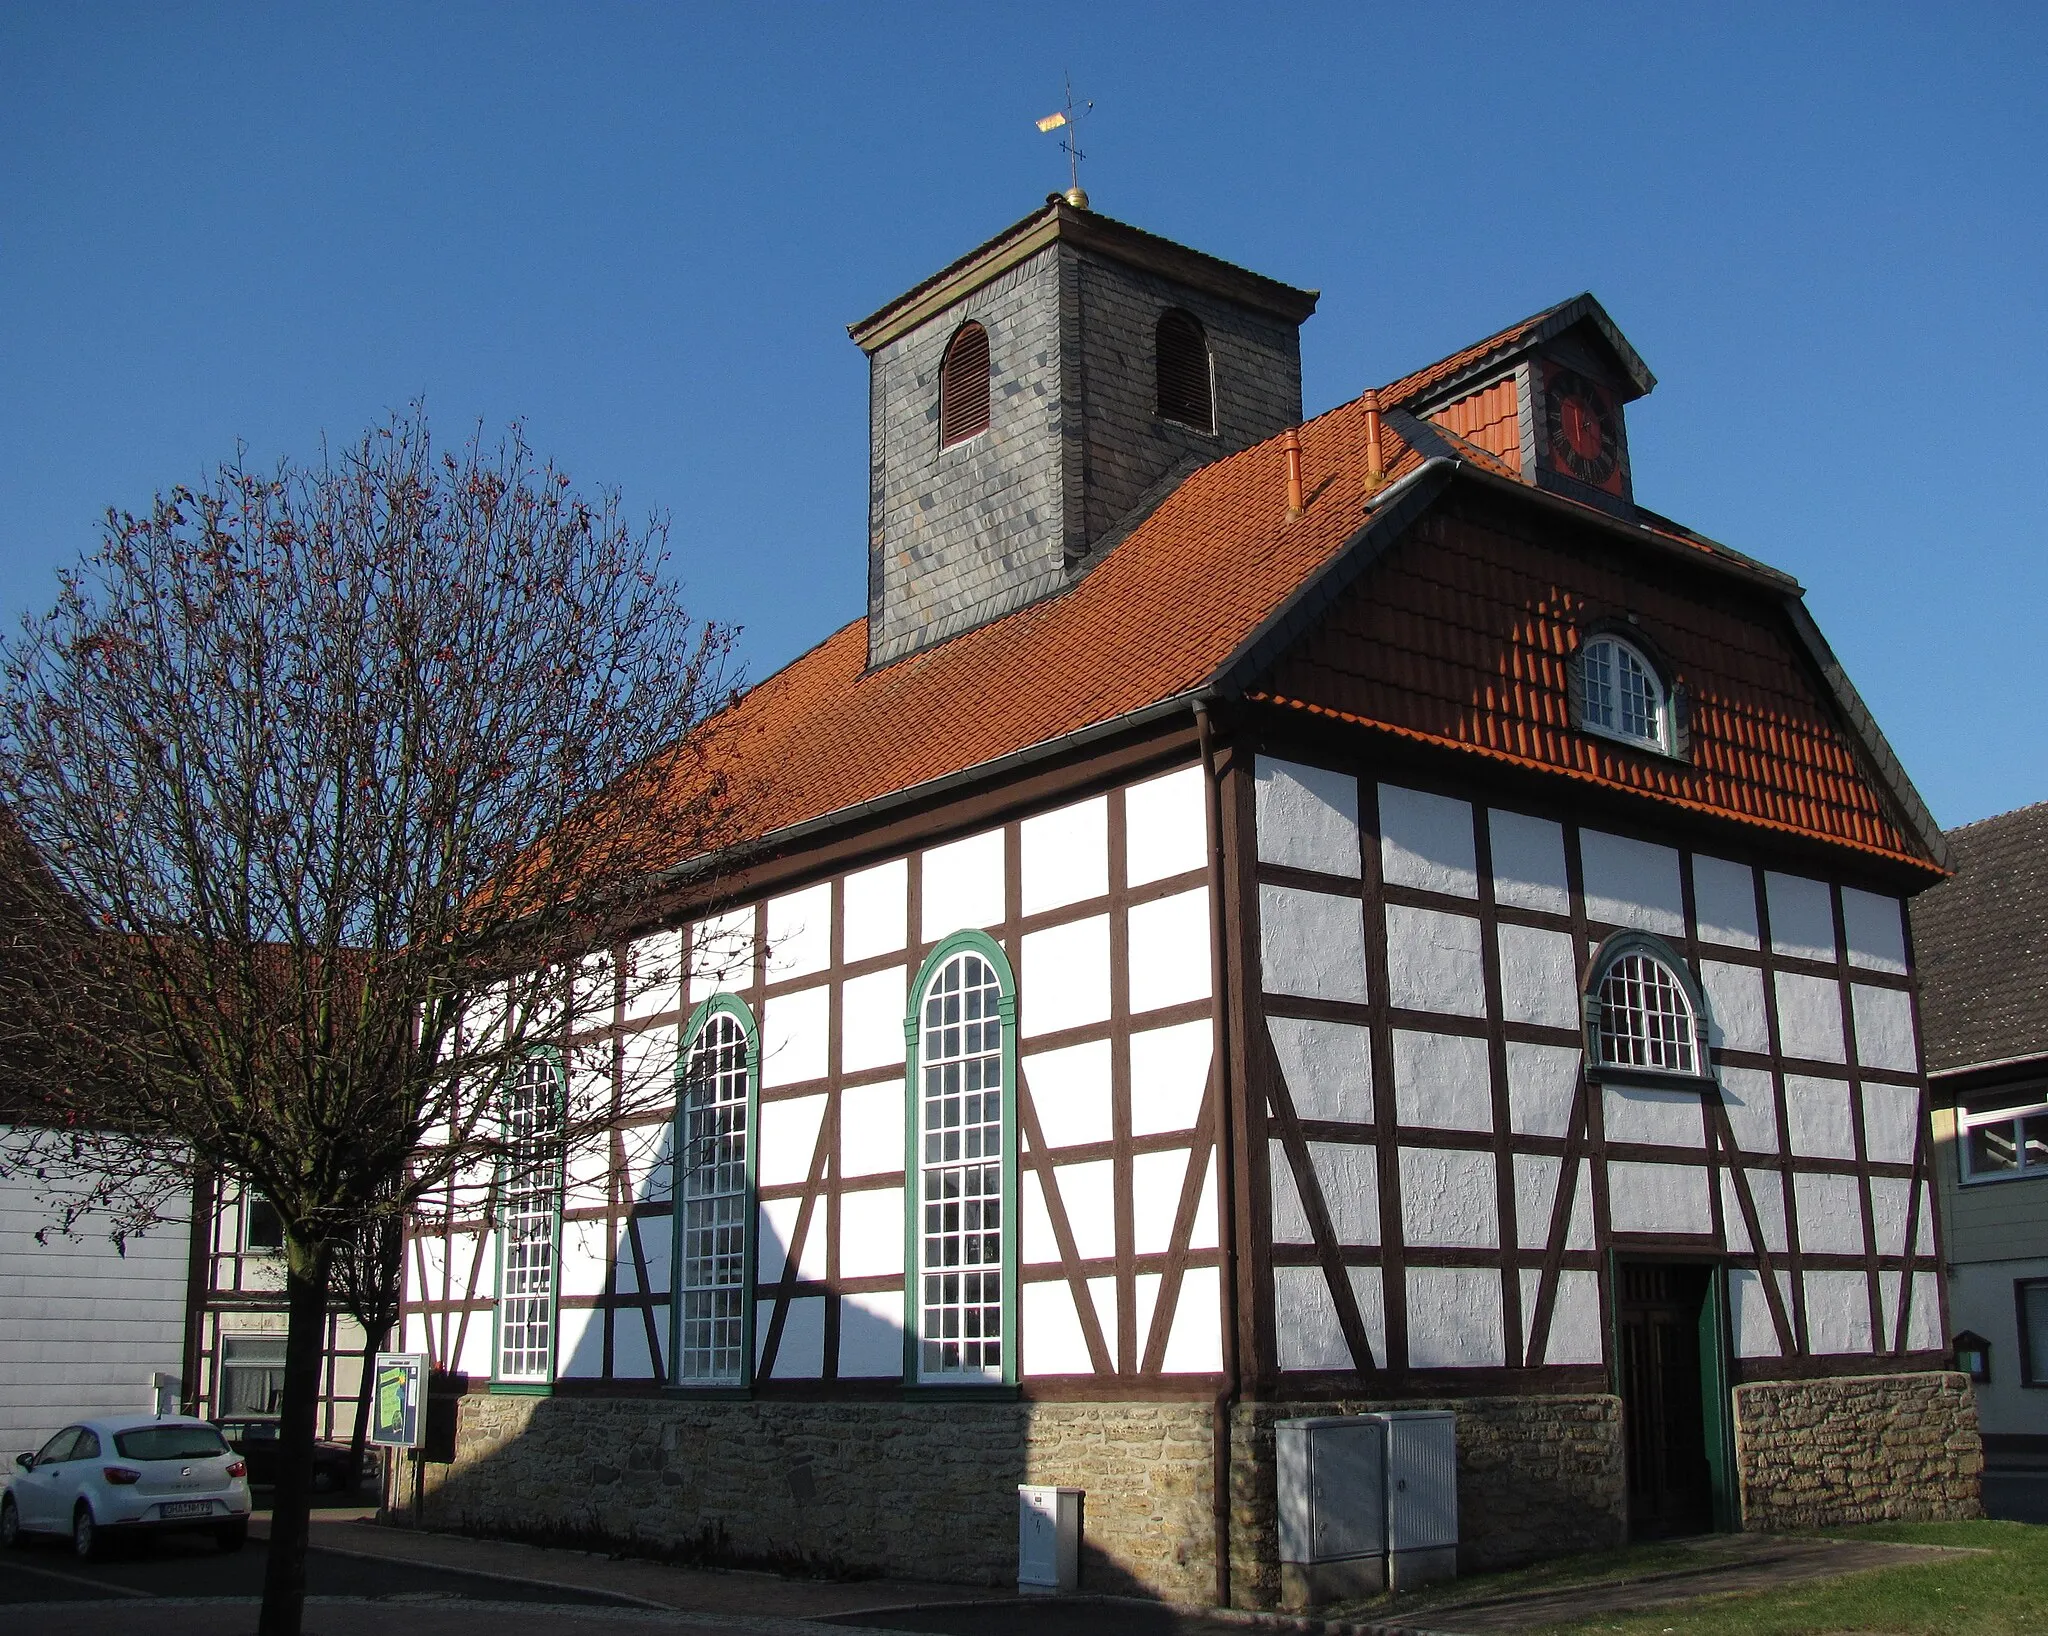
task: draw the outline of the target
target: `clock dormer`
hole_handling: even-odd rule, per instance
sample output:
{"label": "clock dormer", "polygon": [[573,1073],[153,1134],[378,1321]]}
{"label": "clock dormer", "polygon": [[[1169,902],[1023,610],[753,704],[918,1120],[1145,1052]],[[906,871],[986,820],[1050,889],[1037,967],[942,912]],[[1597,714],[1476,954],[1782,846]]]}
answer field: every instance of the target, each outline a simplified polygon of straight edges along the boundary
{"label": "clock dormer", "polygon": [[1656,380],[1595,298],[1584,293],[1520,327],[1412,401],[1411,412],[1517,468],[1522,477],[1536,485],[1623,515],[1633,509],[1632,489],[1624,405],[1652,391]]}

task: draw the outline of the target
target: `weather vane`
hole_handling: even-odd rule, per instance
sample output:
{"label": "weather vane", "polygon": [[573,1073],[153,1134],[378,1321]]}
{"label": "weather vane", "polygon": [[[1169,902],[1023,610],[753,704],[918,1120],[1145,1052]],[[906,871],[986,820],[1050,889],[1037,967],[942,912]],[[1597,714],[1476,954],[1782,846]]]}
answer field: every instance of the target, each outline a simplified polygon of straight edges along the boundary
{"label": "weather vane", "polygon": [[1043,133],[1064,129],[1060,145],[1069,158],[1070,186],[1065,195],[1066,201],[1077,209],[1088,209],[1088,196],[1079,184],[1078,168],[1085,155],[1078,142],[1078,121],[1092,110],[1092,101],[1085,102],[1077,109],[1075,104],[1070,74],[1065,76],[1065,108],[1036,120],[1037,129]]}

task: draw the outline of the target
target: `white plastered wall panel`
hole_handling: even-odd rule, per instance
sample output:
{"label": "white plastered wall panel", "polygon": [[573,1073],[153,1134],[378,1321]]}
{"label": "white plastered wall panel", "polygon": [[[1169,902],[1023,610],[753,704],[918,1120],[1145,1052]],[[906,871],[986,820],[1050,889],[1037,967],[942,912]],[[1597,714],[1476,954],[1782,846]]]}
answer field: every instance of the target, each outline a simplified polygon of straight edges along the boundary
{"label": "white plastered wall panel", "polygon": [[[1598,1274],[1585,1270],[1565,1269],[1560,1271],[1548,1337],[1540,1363],[1551,1365],[1596,1365],[1605,1361],[1605,1326],[1599,1298]],[[1533,1314],[1538,1295],[1540,1274],[1533,1268],[1522,1271],[1524,1314]]]}
{"label": "white plastered wall panel", "polygon": [[1469,802],[1383,783],[1378,788],[1383,878],[1390,884],[1469,898],[1478,896],[1472,807]]}
{"label": "white plastered wall panel", "polygon": [[1522,1249],[1541,1250],[1548,1245],[1562,1160],[1554,1155],[1515,1154],[1512,1158],[1516,1216],[1516,1241]]}
{"label": "white plastered wall panel", "polygon": [[1488,814],[1496,901],[1507,906],[1562,915],[1569,913],[1570,899],[1562,826],[1553,821],[1495,809]]}
{"label": "white plastered wall panel", "polygon": [[697,923],[691,931],[688,1000],[692,1006],[721,992],[735,992],[750,985],[755,964],[756,912],[750,905]]}
{"label": "white plastered wall panel", "polygon": [[1023,1373],[1030,1376],[1086,1375],[1094,1372],[1083,1328],[1067,1279],[1027,1282],[1021,1287],[1022,1317],[1021,1356]]}
{"label": "white plastered wall panel", "polygon": [[1254,798],[1258,861],[1352,878],[1361,875],[1358,784],[1354,777],[1326,769],[1261,756],[1256,759]]}
{"label": "white plastered wall panel", "polygon": [[1367,998],[1362,904],[1355,898],[1262,883],[1259,889],[1261,961],[1266,992],[1363,1004]]}
{"label": "white plastered wall panel", "polygon": [[840,1193],[839,1200],[838,1267],[843,1278],[894,1276],[903,1273],[904,1227],[904,1197],[902,1188],[889,1187]]}
{"label": "white plastered wall panel", "polygon": [[1208,1374],[1222,1371],[1222,1348],[1220,1274],[1215,1267],[1197,1267],[1184,1270],[1161,1367],[1166,1374]]}
{"label": "white plastered wall panel", "polygon": [[1836,957],[1831,890],[1825,882],[1768,870],[1765,878],[1772,950],[1780,956],[1832,963]]}
{"label": "white plastered wall panel", "polygon": [[1485,1016],[1485,990],[1481,952],[1481,923],[1473,917],[1391,903],[1385,908],[1389,1001],[1395,1007],[1473,1017]]}
{"label": "white plastered wall panel", "polygon": [[1910,995],[1905,990],[1877,987],[1860,983],[1852,985],[1852,1015],[1858,1063],[1864,1067],[1908,1073],[1916,1071],[1917,1055]]}
{"label": "white plastered wall panel", "polygon": [[1917,1087],[1866,1081],[1862,1088],[1866,1153],[1871,1162],[1905,1164],[1912,1162],[1916,1150],[1919,1125],[1920,1093]]}
{"label": "white plastered wall panel", "polygon": [[683,985],[681,932],[670,928],[643,937],[629,947],[622,977],[625,1017],[634,1020],[676,1010],[681,1005]]}
{"label": "white plastered wall panel", "polygon": [[1724,1065],[1719,1070],[1722,1100],[1736,1144],[1744,1153],[1775,1154],[1779,1146],[1776,1099],[1773,1076],[1765,1071]]}
{"label": "white plastered wall panel", "polygon": [[1318,1142],[1307,1142],[1308,1155],[1337,1241],[1344,1246],[1373,1246],[1379,1242],[1379,1205],[1376,1149],[1362,1145]]}
{"label": "white plastered wall panel", "polygon": [[1109,1159],[1057,1166],[1052,1175],[1068,1219],[1078,1255],[1084,1260],[1109,1259],[1116,1254],[1116,1217],[1115,1166]]}
{"label": "white plastered wall panel", "polygon": [[1504,1365],[1502,1274],[1491,1268],[1410,1267],[1405,1271],[1408,1312],[1408,1362],[1411,1369],[1494,1367]]}
{"label": "white plastered wall panel", "polygon": [[1500,1244],[1494,1155],[1488,1152],[1403,1147],[1399,1150],[1398,1165],[1401,1187],[1401,1210],[1404,1239],[1411,1246],[1494,1249]]}
{"label": "white plastered wall panel", "polygon": [[1019,1213],[1022,1262],[1027,1267],[1058,1263],[1061,1258],[1039,1175],[1035,1170],[1026,1169],[1019,1176]]}
{"label": "white plastered wall panel", "polygon": [[1506,1051],[1510,1122],[1515,1134],[1554,1137],[1565,1136],[1578,1091],[1581,1052],[1575,1048],[1509,1041]]}
{"label": "white plastered wall panel", "polygon": [[1845,1080],[1793,1074],[1785,1077],[1787,1128],[1792,1154],[1804,1157],[1853,1159],[1855,1151],[1849,1087]]}
{"label": "white plastered wall panel", "polygon": [[767,906],[766,972],[771,983],[824,972],[830,964],[832,897],[831,882],[823,882],[799,891],[769,899]]}
{"label": "white plastered wall panel", "polygon": [[1671,937],[1683,936],[1684,924],[1679,876],[1679,854],[1673,848],[1593,830],[1581,832],[1580,845],[1587,918],[1595,922],[1633,928]]}
{"label": "white plastered wall panel", "polygon": [[564,1155],[562,1205],[565,1210],[603,1208],[610,1202],[611,1172],[610,1141],[601,1134],[568,1148]]}
{"label": "white plastered wall panel", "polygon": [[[801,1200],[796,1197],[762,1201],[757,1208],[757,1270],[759,1282],[766,1284],[780,1281],[787,1270],[801,1212]],[[797,1276],[804,1281],[823,1277],[825,1261],[825,1235],[822,1222],[814,1217],[797,1256]]]}
{"label": "white plastered wall panel", "polygon": [[1695,1090],[1609,1084],[1603,1087],[1603,1115],[1605,1134],[1609,1141],[1697,1149],[1701,1148],[1706,1138],[1701,1094]]}
{"label": "white plastered wall panel", "polygon": [[1774,975],[1782,1048],[1786,1056],[1835,1063],[1845,1062],[1839,984],[1826,978],[1779,970]]}
{"label": "white plastered wall panel", "polygon": [[1944,1346],[1939,1307],[1938,1273],[1921,1271],[1912,1275],[1911,1303],[1907,1323],[1907,1349],[1912,1350],[1931,1350]]}
{"label": "white plastered wall panel", "polygon": [[1021,913],[1030,915],[1105,896],[1108,891],[1108,797],[1099,796],[1026,819],[1019,825]]}
{"label": "white plastered wall panel", "polygon": [[1504,1014],[1507,1021],[1568,1029],[1578,1027],[1581,1016],[1581,997],[1573,942],[1569,934],[1502,923],[1496,929]]}
{"label": "white plastered wall panel", "polygon": [[905,1092],[900,1080],[849,1088],[842,1090],[839,1129],[839,1172],[843,1178],[898,1173],[904,1167],[905,1149],[904,1114]]}
{"label": "white plastered wall panel", "polygon": [[1269,1235],[1274,1244],[1307,1245],[1314,1241],[1306,1211],[1285,1146],[1279,1139],[1268,1139],[1269,1200]]}
{"label": "white plastered wall panel", "polygon": [[1712,1232],[1712,1211],[1707,1172],[1703,1166],[1612,1161],[1606,1166],[1611,1227],[1617,1233],[1706,1235]]}
{"label": "white plastered wall panel", "polygon": [[1699,963],[1699,977],[1706,996],[1710,1025],[1709,1043],[1712,1048],[1767,1054],[1770,1046],[1763,976],[1759,968],[1703,959]]}
{"label": "white plastered wall panel", "polygon": [[[1323,1271],[1315,1266],[1283,1266],[1274,1268],[1274,1303],[1279,1366],[1283,1371],[1352,1370],[1356,1366],[1343,1334]],[[1373,1267],[1350,1267],[1345,1270],[1374,1361],[1386,1363],[1384,1301],[1380,1269]]]}
{"label": "white plastered wall panel", "polygon": [[1866,1250],[1858,1186],[1853,1177],[1832,1174],[1800,1173],[1793,1176],[1793,1194],[1802,1249],[1810,1253],[1862,1255]]}
{"label": "white plastered wall panel", "polygon": [[840,1300],[837,1373],[840,1378],[900,1378],[903,1371],[903,1294],[899,1289],[873,1292],[848,1292]]}
{"label": "white plastered wall panel", "polygon": [[846,876],[843,883],[843,958],[849,962],[856,962],[904,949],[907,942],[907,860],[897,859]]}
{"label": "white plastered wall panel", "polygon": [[[622,1309],[615,1315],[613,1333],[613,1374],[615,1378],[644,1381],[655,1378],[657,1373],[649,1343],[647,1322],[639,1309]],[[666,1306],[654,1308],[656,1316],[655,1335],[660,1336],[666,1333]]]}
{"label": "white plastered wall panel", "polygon": [[[1736,1268],[1729,1272],[1732,1326],[1738,1356],[1745,1358],[1768,1358],[1782,1355],[1777,1331],[1760,1273],[1756,1270]],[[1777,1274],[1782,1302],[1789,1310],[1791,1302],[1788,1276],[1782,1272]]]}
{"label": "white plastered wall panel", "polygon": [[[802,1297],[789,1300],[776,1358],[767,1379],[816,1379],[822,1375],[825,1301],[817,1297]],[[761,1366],[770,1327],[764,1316],[756,1324],[757,1369]]]}
{"label": "white plastered wall panel", "polygon": [[772,996],[763,1003],[761,1018],[761,1083],[765,1090],[823,1079],[828,1070],[829,1018],[830,992],[825,985]]}
{"label": "white plastered wall panel", "polygon": [[1005,832],[997,829],[927,850],[922,856],[922,940],[932,944],[960,929],[990,927],[1002,922],[1005,910]]}
{"label": "white plastered wall panel", "polygon": [[1744,1174],[1757,1210],[1766,1252],[1776,1255],[1786,1253],[1789,1241],[1787,1227],[1787,1202],[1781,1173],[1775,1170],[1745,1169]]}
{"label": "white plastered wall panel", "polygon": [[1867,1184],[1870,1197],[1875,1254],[1886,1257],[1900,1257],[1906,1254],[1907,1219],[1913,1194],[1913,1182],[1904,1178],[1871,1177]]}
{"label": "white plastered wall panel", "polygon": [[605,1292],[610,1260],[607,1223],[602,1220],[575,1220],[562,1222],[559,1247],[559,1281],[561,1294],[568,1297],[597,1296]]}
{"label": "white plastered wall panel", "polygon": [[1491,1071],[1486,1041],[1480,1038],[1407,1030],[1394,1030],[1392,1043],[1397,1119],[1400,1125],[1488,1132],[1493,1128]]}
{"label": "white plastered wall panel", "polygon": [[1203,768],[1197,764],[1129,786],[1125,790],[1126,884],[1133,888],[1204,867],[1208,860],[1206,789]]}
{"label": "white plastered wall panel", "polygon": [[1106,1021],[1110,1014],[1110,924],[1106,914],[1059,925],[1026,935],[1022,940],[1017,974],[1021,1033],[1028,1037]]}
{"label": "white plastered wall panel", "polygon": [[560,1376],[575,1378],[595,1378],[603,1375],[606,1311],[602,1308],[570,1307],[564,1306],[557,1310],[556,1374]]}
{"label": "white plastered wall panel", "polygon": [[760,1110],[756,1172],[757,1184],[765,1188],[806,1182],[811,1173],[819,1134],[829,1098],[820,1094],[762,1103]]}
{"label": "white plastered wall panel", "polygon": [[1700,940],[1753,951],[1761,948],[1756,905],[1754,874],[1749,866],[1697,853],[1692,858],[1696,921]]}
{"label": "white plastered wall panel", "polygon": [[1361,1026],[1325,1020],[1268,1016],[1266,1024],[1294,1110],[1301,1119],[1365,1124],[1374,1119],[1369,1030]]}
{"label": "white plastered wall panel", "polygon": [[1808,1270],[1803,1277],[1808,1344],[1810,1351],[1816,1354],[1866,1353],[1872,1350],[1871,1318],[1867,1280],[1862,1272]]}
{"label": "white plastered wall panel", "polygon": [[[1215,1029],[1209,1020],[1198,1021],[1133,1032],[1130,1043],[1131,1127],[1134,1137],[1190,1130],[1197,1122],[1210,1079]],[[1103,1123],[1109,1122],[1105,1096]]]}
{"label": "white plastered wall panel", "polygon": [[1132,906],[1128,911],[1129,1007],[1137,1014],[1209,998],[1212,972],[1209,896],[1206,887]]}
{"label": "white plastered wall panel", "polygon": [[1170,1250],[1184,1188],[1187,1184],[1191,1152],[1182,1148],[1134,1155],[1132,1162],[1133,1251],[1138,1255],[1163,1254]]}
{"label": "white plastered wall panel", "polygon": [[1844,924],[1850,964],[1863,968],[1903,976],[1907,969],[1904,930],[1904,906],[1898,899],[1852,887],[1841,888]]}
{"label": "white plastered wall panel", "polygon": [[906,1013],[908,972],[904,966],[892,966],[846,980],[842,986],[841,1071],[850,1074],[904,1063],[906,1047],[904,1021]]}
{"label": "white plastered wall panel", "polygon": [[1110,1141],[1113,1135],[1112,1056],[1110,1043],[1103,1039],[1023,1058],[1023,1073],[1046,1145],[1054,1149]]}

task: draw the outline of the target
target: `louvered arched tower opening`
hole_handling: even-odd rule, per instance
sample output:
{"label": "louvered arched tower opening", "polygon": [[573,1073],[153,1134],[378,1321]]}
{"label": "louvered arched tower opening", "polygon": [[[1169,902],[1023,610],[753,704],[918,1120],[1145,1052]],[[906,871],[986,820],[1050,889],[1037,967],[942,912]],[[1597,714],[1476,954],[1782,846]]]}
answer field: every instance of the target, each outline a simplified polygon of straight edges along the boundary
{"label": "louvered arched tower opening", "polygon": [[990,352],[987,331],[972,320],[959,327],[948,344],[940,369],[940,427],[942,447],[954,445],[987,430],[990,422]]}
{"label": "louvered arched tower opening", "polygon": [[1175,307],[1162,315],[1154,331],[1157,386],[1157,411],[1160,418],[1209,434],[1215,429],[1211,360],[1202,326],[1191,314]]}

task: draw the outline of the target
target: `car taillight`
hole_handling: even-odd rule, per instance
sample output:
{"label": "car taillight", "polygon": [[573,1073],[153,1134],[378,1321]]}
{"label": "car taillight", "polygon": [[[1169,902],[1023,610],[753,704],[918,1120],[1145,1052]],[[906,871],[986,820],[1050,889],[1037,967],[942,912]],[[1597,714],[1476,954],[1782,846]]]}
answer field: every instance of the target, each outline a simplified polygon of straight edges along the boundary
{"label": "car taillight", "polygon": [[246,1471],[246,1463],[241,1460],[234,1460],[226,1467],[226,1474],[232,1478],[240,1478],[244,1476]]}
{"label": "car taillight", "polygon": [[102,1468],[103,1477],[110,1484],[126,1486],[138,1483],[142,1474],[135,1469],[117,1466],[107,1466]]}

